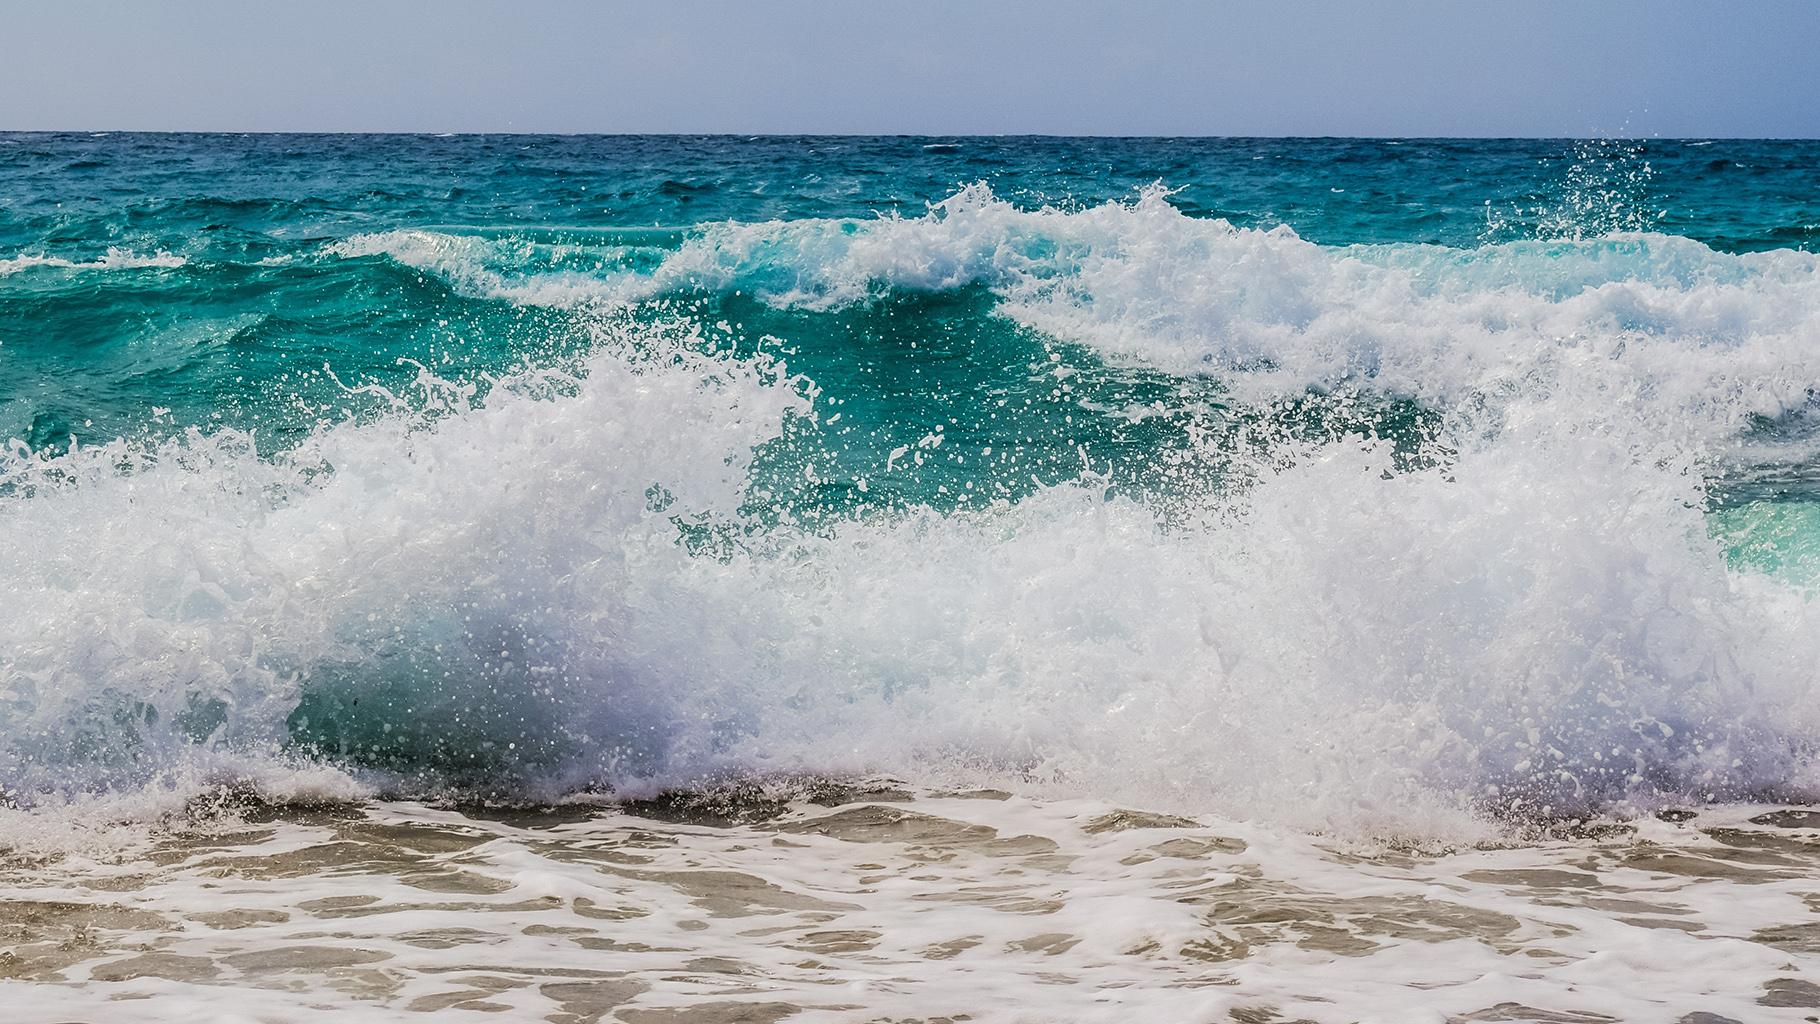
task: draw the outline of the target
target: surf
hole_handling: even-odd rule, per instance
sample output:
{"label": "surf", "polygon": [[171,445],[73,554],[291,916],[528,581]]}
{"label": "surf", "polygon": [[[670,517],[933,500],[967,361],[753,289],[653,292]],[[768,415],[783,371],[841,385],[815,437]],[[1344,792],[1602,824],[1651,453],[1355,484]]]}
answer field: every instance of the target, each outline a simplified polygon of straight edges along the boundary
{"label": "surf", "polygon": [[[357,283],[442,332],[399,359],[349,345],[265,379],[250,416],[200,398],[188,423],[159,413],[144,431],[37,430],[0,457],[0,787],[41,814],[101,797],[159,807],[225,786],[266,794],[542,801],[806,778],[881,776],[1212,814],[1348,835],[1479,836],[1536,821],[1819,795],[1812,560],[1805,555],[1820,270],[1807,250],[1732,251],[1646,226],[1544,238],[1336,243],[1186,212],[1181,194],[1157,186],[1098,203],[1029,204],[973,184],[907,214],[703,221],[685,229],[383,227],[269,249],[183,253],[185,282],[217,297]],[[120,262],[98,288],[167,288],[170,265]],[[22,265],[8,281],[44,284],[57,267]]]}

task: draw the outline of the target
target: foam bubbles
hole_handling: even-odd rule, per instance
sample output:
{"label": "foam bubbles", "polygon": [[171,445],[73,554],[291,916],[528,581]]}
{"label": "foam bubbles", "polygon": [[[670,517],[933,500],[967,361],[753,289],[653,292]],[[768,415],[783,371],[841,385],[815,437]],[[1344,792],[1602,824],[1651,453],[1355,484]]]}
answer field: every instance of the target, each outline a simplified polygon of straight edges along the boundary
{"label": "foam bubbles", "polygon": [[524,303],[610,307],[669,293],[746,291],[776,305],[822,308],[867,301],[890,290],[943,290],[981,283],[998,294],[1002,313],[1059,338],[1088,345],[1109,359],[1181,373],[1219,373],[1241,395],[1255,401],[1348,383],[1449,404],[1516,385],[1539,363],[1565,358],[1622,359],[1630,379],[1647,381],[1676,415],[1723,416],[1722,431],[1753,414],[1774,416],[1805,403],[1807,386],[1820,378],[1820,256],[1791,249],[1735,256],[1680,237],[1639,233],[1494,244],[1470,250],[1421,245],[1318,247],[1285,228],[1263,231],[1185,216],[1155,187],[1133,201],[1070,211],[1019,209],[979,184],[962,190],[915,219],[889,215],[870,222],[811,220],[707,226],[649,271],[502,273],[500,242],[420,230],[359,236],[334,247],[339,255],[385,253],[407,265],[433,271],[466,292]]}
{"label": "foam bubbles", "polygon": [[92,260],[75,260],[67,257],[36,254],[24,254],[0,259],[0,278],[35,268],[53,268],[69,270],[111,270],[153,268],[177,268],[187,264],[188,258],[163,251],[150,254],[135,253],[120,247],[109,247],[103,255]]}
{"label": "foam bubbles", "polygon": [[[224,431],[151,445],[78,447],[58,457],[15,452],[4,467],[5,600],[0,632],[7,636],[0,751],[8,789],[26,792],[133,784],[187,762],[197,748],[278,752],[297,737],[359,757],[360,748],[325,720],[319,700],[340,701],[339,679],[357,691],[346,696],[350,709],[369,691],[366,709],[354,712],[376,736],[406,727],[446,745],[472,741],[477,757],[504,729],[542,729],[545,746],[561,747],[562,719],[528,718],[541,696],[558,703],[573,687],[608,687],[624,682],[612,668],[615,608],[637,585],[660,585],[670,571],[640,566],[687,561],[675,525],[736,507],[751,449],[803,400],[761,368],[709,362],[676,349],[637,365],[603,352],[579,371],[583,376],[529,373],[496,388],[484,409],[431,422],[404,415],[363,426],[330,427],[285,455],[259,457],[254,437]],[[418,703],[383,706],[387,686],[414,687]],[[316,722],[288,721],[312,691]],[[582,649],[596,642],[607,665]]]}
{"label": "foam bubbles", "polygon": [[419,231],[349,240],[336,255],[386,254],[470,290],[518,301],[609,306],[679,290],[751,290],[775,304],[815,307],[865,301],[881,289],[991,288],[1003,314],[1115,360],[1217,376],[1268,425],[1283,397],[1370,391],[1415,396],[1437,417],[1415,461],[1368,437],[1280,438],[1234,488],[1192,489],[1170,510],[1112,494],[1092,475],[968,513],[913,509],[806,528],[750,513],[749,468],[816,413],[816,387],[769,361],[713,356],[685,327],[606,331],[579,367],[520,373],[477,401],[455,393],[367,423],[324,427],[297,451],[274,455],[234,432],[10,457],[1,496],[0,779],[23,798],[235,773],[234,762],[342,764],[379,790],[545,797],[596,786],[640,790],[752,775],[888,771],[926,782],[966,779],[1341,830],[1468,833],[1486,813],[1519,818],[1816,792],[1820,637],[1807,591],[1728,560],[1704,513],[1706,476],[1752,418],[1802,410],[1815,380],[1820,279],[1811,254],[1726,256],[1684,240],[1644,234],[1451,250],[1415,246],[1319,248],[1294,236],[1184,218],[1161,194],[1075,212],[1017,210],[974,188],[920,218],[711,227],[649,270],[511,277],[487,243]]}

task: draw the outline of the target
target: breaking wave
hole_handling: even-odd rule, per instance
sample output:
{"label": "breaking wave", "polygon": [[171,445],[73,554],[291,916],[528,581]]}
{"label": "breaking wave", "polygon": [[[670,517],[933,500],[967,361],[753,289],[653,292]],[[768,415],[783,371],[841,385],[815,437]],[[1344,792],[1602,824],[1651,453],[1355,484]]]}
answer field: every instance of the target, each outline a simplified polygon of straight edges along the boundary
{"label": "breaking wave", "polygon": [[[712,225],[670,246],[620,240],[556,246],[419,231],[360,236],[333,245],[329,258],[391,258],[474,295],[589,310],[597,337],[585,358],[508,375],[483,394],[424,375],[387,416],[323,427],[282,453],[234,430],[7,455],[0,478],[0,779],[17,800],[259,774],[248,765],[334,765],[378,787],[542,798],[590,788],[640,790],[736,778],[859,771],[1057,789],[1322,828],[1457,831],[1484,819],[1630,811],[1664,803],[1820,794],[1820,626],[1807,581],[1736,558],[1713,527],[1711,486],[1773,425],[1779,461],[1799,465],[1820,362],[1820,268],[1813,253],[1722,254],[1685,238],[1639,233],[1456,249],[1411,245],[1333,247],[1181,215],[1162,193],[1078,211],[1021,211],[974,187],[912,219]],[[604,310],[676,293],[746,291],[777,307],[813,310],[967,286],[990,290],[997,315],[1121,365],[1215,378],[1272,443],[1217,455],[1245,463],[1241,486],[1184,490],[1168,509],[1109,487],[1095,472],[968,512],[897,508],[810,527],[754,513],[753,465],[828,420],[815,383],[770,358],[717,351],[684,322],[615,319]],[[1432,414],[1416,455],[1366,431],[1314,437],[1278,427],[1288,398],[1336,403],[1368,393],[1410,399]]]}

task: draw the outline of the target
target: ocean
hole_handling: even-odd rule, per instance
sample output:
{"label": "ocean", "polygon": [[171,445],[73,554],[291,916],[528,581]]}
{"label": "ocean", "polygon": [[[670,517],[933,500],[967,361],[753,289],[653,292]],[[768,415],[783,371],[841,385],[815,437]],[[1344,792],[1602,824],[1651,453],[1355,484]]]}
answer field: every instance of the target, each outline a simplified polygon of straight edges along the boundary
{"label": "ocean", "polygon": [[0,134],[0,991],[30,1021],[296,1020],[819,1021],[1812,1021],[1819,1009],[1820,746],[1820,141]]}

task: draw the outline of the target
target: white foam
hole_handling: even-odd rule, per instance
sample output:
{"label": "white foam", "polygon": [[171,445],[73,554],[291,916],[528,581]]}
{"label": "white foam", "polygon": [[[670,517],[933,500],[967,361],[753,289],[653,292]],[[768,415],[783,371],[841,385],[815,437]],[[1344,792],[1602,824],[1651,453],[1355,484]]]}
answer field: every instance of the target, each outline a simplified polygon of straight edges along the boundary
{"label": "white foam", "polygon": [[1751,390],[1749,403],[1725,402],[1727,414],[1775,413],[1805,400],[1804,387],[1820,378],[1820,256],[1795,250],[1730,256],[1673,236],[1629,234],[1570,241],[1517,242],[1465,250],[1417,245],[1322,247],[1301,239],[1285,227],[1263,232],[1183,215],[1155,188],[1131,204],[1109,204],[1078,211],[1020,210],[976,185],[914,219],[888,217],[869,224],[816,221],[714,227],[689,242],[654,275],[657,287],[749,288],[772,302],[816,307],[860,301],[885,289],[939,290],[978,282],[999,293],[1005,313],[1063,339],[1089,344],[1108,357],[1178,372],[1218,372],[1243,394],[1266,396],[1349,383],[1445,401],[1503,386],[1560,350],[1589,349],[1594,358],[1623,358],[1651,387],[1680,392],[1681,412],[1726,387]]}
{"label": "white foam", "polygon": [[404,266],[430,272],[466,294],[537,306],[615,305],[647,298],[657,290],[651,279],[625,272],[602,275],[576,270],[541,270],[526,263],[542,247],[511,239],[499,240],[420,229],[400,229],[355,235],[327,246],[324,251],[334,258],[385,256]]}
{"label": "white foam", "polygon": [[534,824],[382,802],[356,815],[308,816],[163,843],[153,857],[71,858],[0,877],[0,898],[20,900],[13,965],[31,981],[0,981],[11,1008],[24,1019],[309,1021],[335,1011],[360,1020],[533,1020],[612,1007],[625,1020],[655,1012],[687,1019],[780,1016],[837,1023],[965,1017],[984,1022],[1276,1019],[1385,1024],[1455,1020],[1804,1021],[1813,1011],[1769,996],[1809,991],[1820,972],[1800,943],[1811,914],[1811,857],[1791,834],[1771,835],[1703,807],[1698,822],[1712,833],[1645,820],[1634,838],[1428,855],[1361,848],[1234,822],[1149,821],[1096,801],[948,799],[919,795],[915,802],[823,808],[801,805],[760,828],[711,828],[613,815]]}
{"label": "white foam", "polygon": [[921,779],[970,779],[1346,830],[1476,834],[1485,809],[1563,813],[1675,799],[1814,793],[1820,619],[1797,589],[1728,567],[1699,510],[1698,452],[1622,428],[1625,394],[1609,377],[1552,372],[1486,436],[1434,469],[1397,471],[1385,446],[1349,441],[1279,450],[1242,497],[1171,518],[1083,481],[980,513],[851,523],[827,535],[757,527],[740,516],[751,452],[807,408],[812,389],[767,364],[723,363],[649,336],[607,338],[579,375],[529,373],[504,384],[479,408],[445,396],[442,413],[325,428],[294,454],[262,460],[248,436],[197,434],[147,450],[119,443],[8,463],[0,544],[0,771],[20,796],[196,777],[197,758],[286,759],[293,711],[337,718],[349,754],[404,734],[408,751],[470,752],[500,786],[545,796],[592,784],[681,785],[724,774],[888,769]]}
{"label": "white foam", "polygon": [[386,254],[407,265],[431,271],[472,294],[542,305],[618,305],[676,291],[747,291],[777,305],[824,308],[868,300],[889,290],[942,290],[977,284],[997,292],[1004,314],[1063,339],[1091,346],[1107,358],[1182,373],[1216,372],[1246,399],[1264,399],[1322,386],[1357,385],[1449,403],[1520,386],[1540,363],[1622,361],[1626,378],[1656,392],[1662,411],[1702,421],[1720,414],[1724,431],[1751,414],[1774,415],[1805,404],[1807,386],[1820,380],[1820,255],[1792,250],[1734,255],[1680,237],[1640,233],[1488,245],[1469,250],[1412,244],[1328,247],[1306,242],[1289,229],[1255,230],[1181,214],[1158,187],[1133,200],[1071,211],[1019,209],[976,184],[913,218],[886,216],[872,221],[812,220],[706,225],[651,273],[504,273],[521,252],[489,240],[420,230],[357,236],[333,247],[338,255]]}
{"label": "white foam", "polygon": [[920,780],[969,779],[1344,830],[1475,834],[1478,814],[1612,811],[1664,801],[1820,796],[1820,624],[1807,589],[1728,563],[1703,514],[1703,476],[1752,416],[1804,409],[1820,374],[1820,274],[1811,253],[1728,254],[1654,234],[1452,250],[1418,246],[1337,249],[1182,216],[1160,194],[1075,212],[1017,210],[976,187],[921,218],[712,227],[650,274],[517,280],[492,269],[491,243],[422,231],[349,239],[336,255],[385,254],[481,293],[594,302],[689,288],[749,288],[773,302],[816,306],[863,300],[881,288],[991,287],[1009,315],[1107,354],[1175,371],[1214,369],[1239,400],[1262,403],[1318,387],[1412,393],[1441,417],[1427,469],[1399,466],[1382,443],[1275,439],[1265,459],[1235,469],[1248,486],[1209,496],[1184,460],[1181,508],[1109,498],[1091,476],[969,515],[922,510],[808,533],[744,514],[752,453],[813,407],[814,388],[771,365],[711,360],[674,336],[605,334],[580,374],[527,373],[475,406],[426,376],[429,412],[324,428],[295,454],[259,459],[250,438],[223,432],[145,449],[119,444],[9,462],[0,503],[0,777],[23,793],[144,784],[211,752],[279,759],[292,735],[317,735],[356,759],[474,767],[509,788],[547,795],[596,784],[660,787],[733,773],[894,771]]}
{"label": "white foam", "polygon": [[37,254],[24,254],[0,259],[0,276],[6,276],[30,269],[42,267],[78,270],[107,270],[181,267],[187,264],[188,258],[161,250],[152,254],[138,254],[120,247],[111,247],[101,256],[89,261],[75,260],[66,257]]}

